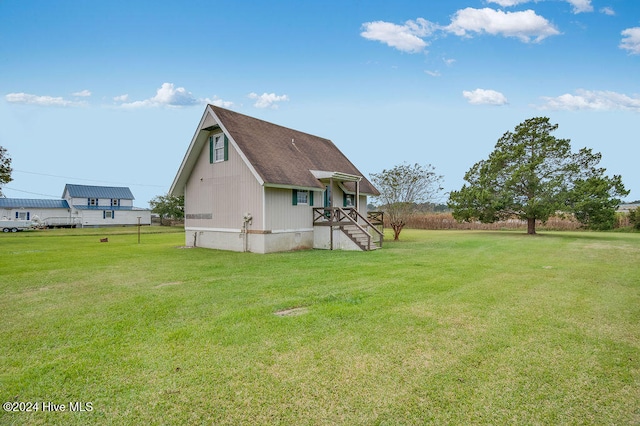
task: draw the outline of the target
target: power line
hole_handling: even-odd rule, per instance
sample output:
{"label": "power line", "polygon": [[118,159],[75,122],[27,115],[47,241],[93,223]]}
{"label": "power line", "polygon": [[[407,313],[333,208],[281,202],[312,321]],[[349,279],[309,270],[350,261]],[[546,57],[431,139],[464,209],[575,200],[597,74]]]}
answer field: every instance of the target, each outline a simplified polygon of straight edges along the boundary
{"label": "power line", "polygon": [[60,196],[56,196],[52,195],[39,193],[21,190],[12,188],[5,186],[2,188],[5,190],[9,190],[24,193],[35,195],[43,196],[48,197],[57,198],[61,198]]}
{"label": "power line", "polygon": [[[81,181],[96,182],[109,184],[116,185],[139,186],[140,187],[149,187],[166,188],[162,185],[142,184],[133,184],[121,182],[115,182],[100,180],[80,178],[49,174],[33,172],[14,169],[11,171],[22,173],[43,176],[60,178]],[[27,192],[26,190],[21,192]]]}

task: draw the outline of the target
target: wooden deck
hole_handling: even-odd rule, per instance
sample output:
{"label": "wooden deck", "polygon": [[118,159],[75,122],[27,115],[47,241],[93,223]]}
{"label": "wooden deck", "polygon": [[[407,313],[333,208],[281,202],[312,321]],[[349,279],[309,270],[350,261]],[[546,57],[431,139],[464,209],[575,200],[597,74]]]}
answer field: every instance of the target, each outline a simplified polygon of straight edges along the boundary
{"label": "wooden deck", "polygon": [[[313,226],[329,226],[331,229],[338,228],[364,251],[373,250],[382,247],[384,235],[382,230],[383,216],[383,212],[371,212],[365,217],[354,208],[329,207],[325,208],[313,208]],[[331,232],[331,249],[333,249],[333,237]]]}

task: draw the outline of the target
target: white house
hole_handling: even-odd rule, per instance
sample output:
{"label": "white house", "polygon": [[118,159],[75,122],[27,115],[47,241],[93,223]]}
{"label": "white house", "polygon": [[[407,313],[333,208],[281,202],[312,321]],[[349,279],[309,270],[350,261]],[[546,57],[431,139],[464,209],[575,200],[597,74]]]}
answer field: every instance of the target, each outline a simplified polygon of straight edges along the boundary
{"label": "white house", "polygon": [[228,250],[264,253],[311,248],[366,250],[378,247],[382,241],[382,234],[366,216],[367,196],[379,195],[378,191],[330,140],[287,128],[212,105],[207,105],[169,192],[172,196],[185,196],[185,219],[186,245]]}
{"label": "white house", "polygon": [[27,220],[38,222],[45,226],[54,227],[94,227],[117,226],[130,226],[137,225],[139,216],[141,225],[151,225],[151,210],[133,207],[134,196],[128,187],[112,187],[66,184],[60,200],[34,199],[0,198],[0,218]]}

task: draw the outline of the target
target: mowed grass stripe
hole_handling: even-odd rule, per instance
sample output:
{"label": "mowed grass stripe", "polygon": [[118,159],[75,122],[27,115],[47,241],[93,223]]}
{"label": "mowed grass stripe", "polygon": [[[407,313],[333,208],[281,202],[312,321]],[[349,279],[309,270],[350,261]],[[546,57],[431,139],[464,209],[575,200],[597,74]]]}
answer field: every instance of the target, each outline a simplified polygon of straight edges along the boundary
{"label": "mowed grass stripe", "polygon": [[[307,251],[263,255],[183,248],[183,233],[151,233],[145,228],[139,245],[134,230],[81,230],[3,235],[0,241],[3,338],[0,342],[0,393],[3,401],[91,401],[95,410],[87,413],[0,413],[0,423],[61,424],[405,424],[444,423],[631,424],[640,422],[640,234],[548,232],[532,238],[518,232],[404,231],[400,242],[386,242],[384,248],[373,252]],[[297,315],[275,315],[292,309]]]}

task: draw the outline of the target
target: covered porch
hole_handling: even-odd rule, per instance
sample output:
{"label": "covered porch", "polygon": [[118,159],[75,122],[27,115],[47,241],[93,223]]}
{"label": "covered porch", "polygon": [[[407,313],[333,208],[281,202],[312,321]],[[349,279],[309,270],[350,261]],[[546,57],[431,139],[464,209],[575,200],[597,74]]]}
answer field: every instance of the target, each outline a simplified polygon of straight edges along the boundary
{"label": "covered porch", "polygon": [[366,212],[366,195],[361,195],[360,188],[361,176],[337,172],[311,170],[314,176],[325,185],[324,198],[324,207],[313,207],[314,248],[357,250],[367,251],[381,248],[383,240],[382,213],[377,211],[370,215]]}

